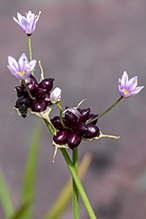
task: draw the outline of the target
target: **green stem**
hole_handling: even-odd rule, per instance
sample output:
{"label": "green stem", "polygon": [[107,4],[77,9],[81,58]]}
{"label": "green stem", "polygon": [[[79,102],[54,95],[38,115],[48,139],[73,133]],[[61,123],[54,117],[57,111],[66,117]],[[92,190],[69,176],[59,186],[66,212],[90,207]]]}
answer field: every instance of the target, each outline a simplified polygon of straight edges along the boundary
{"label": "green stem", "polygon": [[[31,35],[28,35],[28,42],[29,54],[29,58],[31,62],[32,59],[32,55],[31,42]],[[33,69],[31,73],[33,74],[31,75],[35,75],[33,73]]]}
{"label": "green stem", "polygon": [[[79,219],[79,206],[78,193],[78,189],[74,180],[75,179],[72,179],[73,187],[73,218],[75,219]],[[76,147],[74,151],[73,149],[72,156],[73,164],[77,175],[78,177],[78,147]]]}
{"label": "green stem", "polygon": [[88,124],[98,119],[104,115],[114,107],[123,99],[123,96],[120,96],[120,98],[106,110],[101,114],[90,121],[85,124]]}
{"label": "green stem", "polygon": [[29,96],[32,100],[35,100],[34,96],[33,98],[32,96],[29,89],[28,88],[26,83],[25,80],[22,80],[27,92]]}
{"label": "green stem", "polygon": [[88,199],[85,192],[79,179],[73,164],[70,159],[69,155],[68,154],[64,148],[60,148],[61,151],[67,164],[70,171],[74,180],[74,182],[75,182],[81,197],[83,202],[85,206],[87,211],[90,218],[91,219],[97,219],[92,209]]}
{"label": "green stem", "polygon": [[28,35],[28,42],[29,52],[29,56],[31,62],[32,59],[32,55],[31,42],[31,35]]}
{"label": "green stem", "polygon": [[[74,182],[75,183],[79,193],[80,193],[80,195],[84,204],[89,215],[90,219],[96,219],[96,217],[93,211],[88,199],[84,190],[78,176],[77,171],[75,168],[75,165],[77,169],[78,163],[78,151],[74,152],[73,158],[74,164],[72,163],[70,158],[67,152],[64,148],[60,148],[61,151],[67,164],[70,171],[72,175]],[[54,130],[51,125],[48,121],[44,119],[45,122],[52,135],[54,135]],[[74,219],[78,218],[77,216],[78,212],[77,207],[77,202],[73,202],[76,203],[74,206],[75,207],[76,205],[76,216],[74,212]]]}
{"label": "green stem", "polygon": [[63,122],[62,115],[62,108],[59,103],[60,102],[56,103],[60,110],[60,119],[61,123],[63,126],[64,127],[67,129],[69,128],[65,126]]}

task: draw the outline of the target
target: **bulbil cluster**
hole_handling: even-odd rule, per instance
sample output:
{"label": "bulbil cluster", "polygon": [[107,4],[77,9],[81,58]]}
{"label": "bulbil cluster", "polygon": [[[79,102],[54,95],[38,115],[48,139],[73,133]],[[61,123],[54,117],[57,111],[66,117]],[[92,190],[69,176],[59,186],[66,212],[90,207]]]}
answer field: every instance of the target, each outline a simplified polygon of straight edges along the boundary
{"label": "bulbil cluster", "polygon": [[53,136],[53,139],[56,144],[61,145],[68,144],[69,148],[73,149],[77,147],[80,143],[82,139],[82,138],[87,139],[92,139],[95,137],[100,135],[100,133],[99,129],[96,125],[97,121],[97,119],[94,121],[90,121],[92,120],[98,116],[98,115],[90,113],[90,108],[84,109],[81,110],[80,108],[76,109],[77,108],[67,108],[64,112],[64,117],[62,117],[63,125],[62,124],[59,116],[55,116],[51,121],[54,126],[58,131],[57,131],[56,135]]}
{"label": "bulbil cluster", "polygon": [[47,107],[48,106],[52,105],[51,101],[50,100],[50,91],[51,91],[53,87],[53,83],[54,79],[52,78],[46,78],[39,83],[38,84],[36,79],[34,76],[30,75],[31,76],[27,78],[26,77],[25,82],[29,90],[32,97],[31,99],[24,85],[22,80],[20,81],[20,85],[15,87],[17,94],[18,99],[17,99],[15,107],[18,109],[22,116],[23,117],[25,118],[28,112],[28,108],[29,108],[33,111],[38,112],[43,112]]}

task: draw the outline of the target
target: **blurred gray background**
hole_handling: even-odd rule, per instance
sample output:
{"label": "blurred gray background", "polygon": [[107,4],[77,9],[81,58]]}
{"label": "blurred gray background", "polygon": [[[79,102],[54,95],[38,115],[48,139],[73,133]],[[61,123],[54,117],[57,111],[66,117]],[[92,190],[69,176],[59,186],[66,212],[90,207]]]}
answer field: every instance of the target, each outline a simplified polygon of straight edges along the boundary
{"label": "blurred gray background", "polygon": [[[9,111],[15,105],[16,93],[13,88],[18,85],[18,80],[11,75],[7,68],[7,56],[12,54],[17,60],[24,51],[28,56],[27,38],[21,29],[12,19],[18,11],[23,15],[31,9],[36,15],[41,9],[42,13],[35,32],[32,37],[33,59],[41,60],[45,76],[55,78],[54,86],[62,87],[62,98],[61,105],[76,106],[82,99],[87,98],[82,105],[83,109],[90,107],[93,113],[101,113],[119,98],[118,87],[118,78],[122,76],[123,71],[127,70],[130,78],[138,74],[140,85],[146,85],[146,0],[113,0],[109,1],[101,0],[46,0],[41,1],[31,0],[0,0],[0,64],[1,68],[0,75],[0,143],[0,167],[6,179],[15,208],[19,206],[20,191],[25,163],[37,116],[30,115],[25,119],[17,115],[15,110]],[[146,118],[145,89],[136,96],[126,100],[122,100],[115,108],[99,120],[98,124],[102,132],[106,134],[120,135],[121,139],[117,140],[107,138],[91,142],[82,142],[79,148],[79,162],[88,151],[94,154],[93,160],[83,180],[83,185],[96,215],[100,219],[145,219],[146,213],[146,131]],[[62,155],[59,150],[54,165],[52,161],[54,149],[51,144],[51,136],[42,120],[42,132],[35,203],[35,219],[40,219],[54,200],[68,179],[70,174]],[[80,202],[80,218],[85,219],[89,218],[81,199]],[[71,202],[66,212],[62,215],[63,219],[72,218],[72,207]],[[57,106],[51,114],[52,117],[59,112]],[[0,203],[0,218],[4,218],[3,211]],[[40,71],[37,64],[36,75],[40,79]]]}

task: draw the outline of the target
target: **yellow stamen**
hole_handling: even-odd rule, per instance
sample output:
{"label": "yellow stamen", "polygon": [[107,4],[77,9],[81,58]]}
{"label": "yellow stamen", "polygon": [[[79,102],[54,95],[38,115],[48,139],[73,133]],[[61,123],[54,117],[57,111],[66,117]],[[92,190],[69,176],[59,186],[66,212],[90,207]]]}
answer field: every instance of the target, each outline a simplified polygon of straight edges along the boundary
{"label": "yellow stamen", "polygon": [[136,79],[134,79],[134,83],[136,83]]}
{"label": "yellow stamen", "polygon": [[27,67],[26,70],[27,71],[31,68]]}
{"label": "yellow stamen", "polygon": [[123,89],[124,92],[127,96],[129,93],[130,92],[126,89]]}
{"label": "yellow stamen", "polygon": [[24,75],[24,71],[18,71],[16,72],[22,76]]}

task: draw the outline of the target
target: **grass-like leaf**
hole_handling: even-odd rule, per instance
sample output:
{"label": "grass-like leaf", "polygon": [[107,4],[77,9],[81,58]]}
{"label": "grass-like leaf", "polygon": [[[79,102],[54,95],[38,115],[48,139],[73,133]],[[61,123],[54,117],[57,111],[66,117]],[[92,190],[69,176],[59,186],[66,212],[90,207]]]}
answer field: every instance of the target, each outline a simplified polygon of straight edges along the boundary
{"label": "grass-like leaf", "polygon": [[13,215],[14,211],[13,207],[9,194],[8,188],[5,181],[1,171],[0,172],[0,197],[4,211],[5,215],[6,218],[10,218]]}
{"label": "grass-like leaf", "polygon": [[14,213],[13,217],[9,218],[12,219],[18,219],[22,218],[22,217],[26,212],[32,203],[33,202],[28,202],[19,207],[19,209]]}
{"label": "grass-like leaf", "polygon": [[[68,205],[71,199],[72,193],[72,178],[70,178],[64,187],[54,203],[52,205],[43,218],[44,219],[55,219],[59,218],[60,215],[65,209]],[[79,176],[81,180],[84,176],[89,166],[92,159],[92,155],[88,153],[86,153],[79,167]]]}
{"label": "grass-like leaf", "polygon": [[[39,149],[40,139],[41,127],[40,120],[38,120],[36,124],[35,129],[32,140],[29,150],[26,164],[24,176],[23,182],[22,189],[21,203],[27,203],[33,200],[34,200],[35,188],[36,176],[37,172],[37,168]],[[33,205],[30,205],[24,213],[21,219],[32,219],[33,211]]]}

